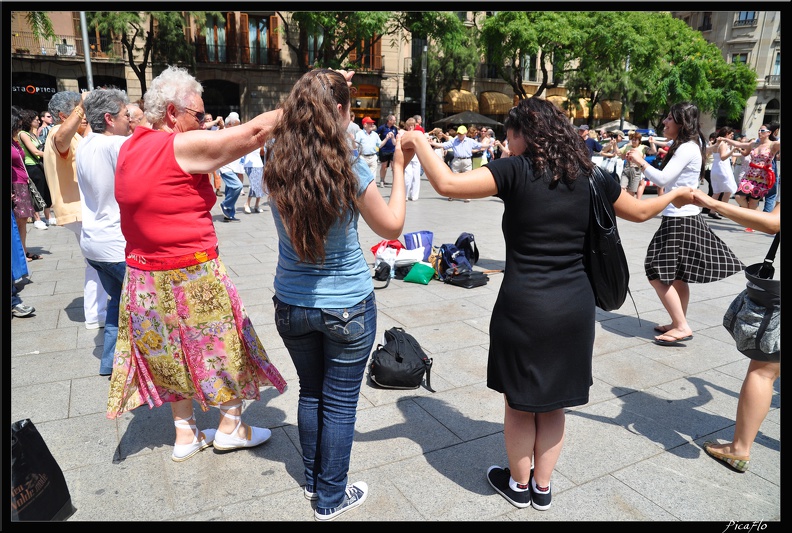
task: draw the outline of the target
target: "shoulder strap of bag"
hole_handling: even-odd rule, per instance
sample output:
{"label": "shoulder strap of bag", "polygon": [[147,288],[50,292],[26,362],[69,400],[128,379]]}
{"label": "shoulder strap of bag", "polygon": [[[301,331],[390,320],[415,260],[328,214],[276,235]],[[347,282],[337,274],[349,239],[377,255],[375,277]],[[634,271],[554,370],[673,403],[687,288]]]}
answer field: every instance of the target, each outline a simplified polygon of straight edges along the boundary
{"label": "shoulder strap of bag", "polygon": [[773,274],[773,263],[780,241],[780,232],[775,235],[775,237],[759,271],[757,275],[761,278],[771,278]]}
{"label": "shoulder strap of bag", "polygon": [[[589,177],[591,192],[591,202],[600,201],[607,211],[610,217],[614,229],[618,232],[616,225],[616,217],[615,210],[612,203],[605,196],[603,183],[605,179],[610,179],[605,175],[600,167],[595,165],[593,170]],[[642,325],[637,307],[628,284],[627,292],[633,304],[640,328]],[[595,210],[593,205],[591,206],[593,217]]]}

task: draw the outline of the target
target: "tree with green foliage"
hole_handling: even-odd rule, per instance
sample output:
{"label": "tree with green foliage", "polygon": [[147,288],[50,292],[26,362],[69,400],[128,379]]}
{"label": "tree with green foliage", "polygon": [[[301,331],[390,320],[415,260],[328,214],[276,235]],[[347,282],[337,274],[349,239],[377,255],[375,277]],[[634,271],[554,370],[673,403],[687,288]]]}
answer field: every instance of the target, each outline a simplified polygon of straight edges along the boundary
{"label": "tree with green foliage", "polygon": [[191,17],[199,27],[205,27],[207,16],[217,16],[222,22],[223,16],[218,12],[180,12],[176,11],[154,12],[137,12],[121,11],[119,12],[89,12],[86,16],[88,26],[102,33],[110,32],[120,37],[120,41],[127,53],[128,63],[140,82],[142,94],[147,91],[146,73],[151,63],[186,64],[194,71],[195,65],[195,52],[193,42],[185,37],[184,28],[188,26],[186,17]]}
{"label": "tree with green foliage", "polygon": [[[450,89],[459,89],[464,78],[473,76],[479,59],[476,49],[473,45],[474,33],[462,23],[454,12],[403,12],[396,15],[392,32],[400,34],[404,31],[409,33],[413,39],[422,39],[427,45],[426,106],[426,124],[431,124],[437,115],[436,103],[442,102],[444,96]],[[421,57],[413,57],[412,66],[405,74],[404,81],[405,95],[409,95],[417,101],[421,99],[422,73]]]}
{"label": "tree with green foliage", "polygon": [[[54,42],[57,38],[54,32],[51,20],[46,12],[33,12],[26,12],[25,19],[31,29],[32,32],[35,39],[43,38]],[[12,18],[16,15],[13,11],[11,14]]]}
{"label": "tree with green foliage", "polygon": [[[526,56],[538,54],[542,71],[541,85],[534,96],[542,96],[543,91],[564,81],[570,106],[581,97],[589,99],[589,123],[592,123],[594,106],[604,100],[620,100],[631,112],[633,121],[644,122],[657,127],[672,104],[681,101],[693,101],[703,113],[723,113],[730,119],[738,119],[756,86],[756,74],[744,64],[727,64],[717,47],[704,39],[700,33],[666,12],[644,12],[612,11],[608,12],[561,12],[551,13],[499,12],[483,21],[480,48],[497,67],[501,75],[521,98],[526,97],[521,63]],[[552,83],[547,68],[548,63],[555,64]]]}
{"label": "tree with green foliage", "polygon": [[362,43],[369,45],[381,40],[387,31],[389,19],[393,16],[392,12],[373,11],[357,12],[311,12],[305,11],[293,12],[289,18],[279,11],[278,14],[283,24],[282,35],[288,48],[296,54],[299,69],[306,70],[312,66],[330,68],[350,67],[347,59],[351,52],[359,49]]}
{"label": "tree with green foliage", "polygon": [[660,54],[661,61],[648,83],[652,90],[648,92],[646,118],[661,120],[672,104],[682,101],[690,101],[696,104],[702,113],[715,114],[722,111],[729,120],[737,120],[743,114],[748,98],[756,91],[756,72],[741,63],[727,63],[717,46],[706,41],[701,34],[688,26],[683,21],[666,14],[656,14],[661,24],[656,26],[665,45]]}
{"label": "tree with green foliage", "polygon": [[[487,18],[481,23],[480,50],[496,68],[500,77],[509,83],[517,96],[522,99],[529,97],[523,85],[527,57],[538,55],[541,74],[540,85],[533,96],[538,97],[542,96],[546,89],[557,87],[563,81],[566,72],[578,56],[574,45],[581,40],[579,33],[583,27],[583,13],[572,11],[548,12],[500,11]],[[549,63],[554,65],[552,80],[548,68]]]}

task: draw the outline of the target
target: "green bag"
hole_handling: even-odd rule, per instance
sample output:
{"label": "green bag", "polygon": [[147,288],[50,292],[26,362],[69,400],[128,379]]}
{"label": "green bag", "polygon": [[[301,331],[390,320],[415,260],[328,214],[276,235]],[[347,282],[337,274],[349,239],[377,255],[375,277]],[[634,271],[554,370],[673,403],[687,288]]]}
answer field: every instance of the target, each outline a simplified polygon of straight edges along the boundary
{"label": "green bag", "polygon": [[416,262],[412,267],[409,272],[403,279],[407,282],[418,283],[426,285],[435,276],[435,270],[430,263],[423,262]]}

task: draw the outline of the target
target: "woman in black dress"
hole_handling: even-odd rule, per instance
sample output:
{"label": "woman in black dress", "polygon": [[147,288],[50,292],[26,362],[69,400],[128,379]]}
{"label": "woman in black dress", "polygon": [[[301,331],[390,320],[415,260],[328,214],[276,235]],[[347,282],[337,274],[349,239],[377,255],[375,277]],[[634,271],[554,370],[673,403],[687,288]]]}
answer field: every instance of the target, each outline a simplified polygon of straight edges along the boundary
{"label": "woman in black dress", "polygon": [[[494,160],[486,166],[456,175],[436,156],[424,136],[407,132],[401,142],[406,159],[414,148],[430,182],[440,195],[455,198],[478,198],[496,196],[505,202],[502,226],[506,247],[504,278],[491,318],[487,386],[505,395],[504,437],[510,467],[491,466],[486,475],[491,485],[514,506],[547,509],[551,504],[550,479],[563,445],[566,407],[587,404],[592,378],[592,358],[595,318],[594,296],[583,265],[584,240],[589,224],[589,179],[594,167],[583,140],[564,114],[550,102],[529,97],[510,110],[505,126],[512,156]],[[640,201],[621,189],[615,180],[607,180],[607,196],[613,203],[618,216],[638,223],[654,216],[673,200],[683,200],[684,190]]]}

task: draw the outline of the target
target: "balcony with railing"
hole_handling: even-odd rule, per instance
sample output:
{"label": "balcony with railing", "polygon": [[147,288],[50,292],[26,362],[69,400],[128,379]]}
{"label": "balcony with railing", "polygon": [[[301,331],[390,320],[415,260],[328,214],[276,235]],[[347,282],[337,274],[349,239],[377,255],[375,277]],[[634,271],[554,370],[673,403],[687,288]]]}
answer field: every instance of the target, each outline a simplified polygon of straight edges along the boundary
{"label": "balcony with railing", "polygon": [[239,64],[252,65],[260,65],[281,66],[280,48],[252,47],[246,44],[242,46],[210,44],[203,42],[195,43],[196,61],[199,63],[222,64],[241,65]]}
{"label": "balcony with railing", "polygon": [[752,27],[757,26],[758,22],[758,18],[752,18],[748,19],[735,19],[733,23],[734,27]]}
{"label": "balcony with railing", "polygon": [[[19,55],[34,56],[52,56],[60,58],[72,58],[84,60],[83,38],[71,35],[56,35],[54,40],[50,40],[42,36],[37,37],[31,32],[14,32],[11,36],[11,45],[12,53]],[[90,58],[117,60],[125,60],[126,56],[125,50],[119,41],[102,38],[97,42],[90,42]]]}
{"label": "balcony with railing", "polygon": [[776,87],[780,87],[781,81],[781,75],[768,75],[765,79],[765,84],[768,86]]}

